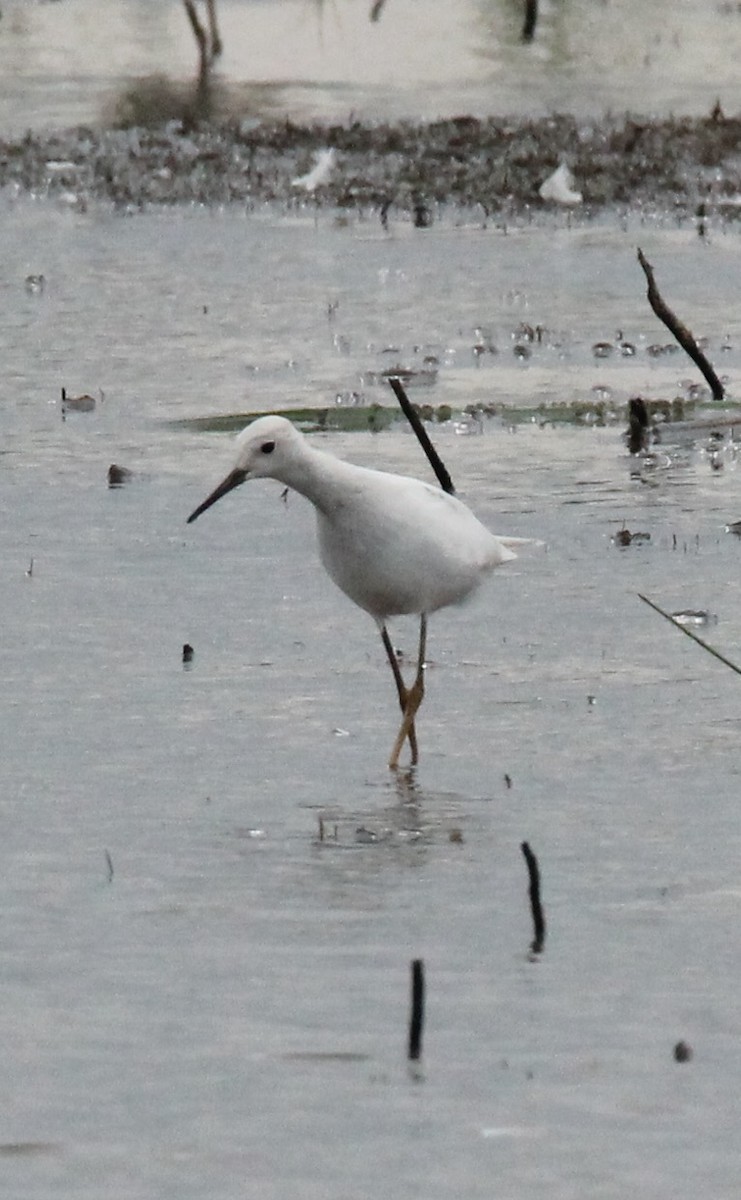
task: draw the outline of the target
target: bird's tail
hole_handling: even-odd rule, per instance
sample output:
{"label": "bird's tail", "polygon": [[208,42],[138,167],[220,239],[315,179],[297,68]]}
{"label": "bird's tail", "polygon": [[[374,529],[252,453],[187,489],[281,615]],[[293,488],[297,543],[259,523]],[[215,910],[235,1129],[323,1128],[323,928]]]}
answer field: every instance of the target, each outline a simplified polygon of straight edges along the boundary
{"label": "bird's tail", "polygon": [[514,551],[522,547],[542,547],[546,544],[542,540],[533,538],[496,535],[498,540],[504,548],[513,552],[512,556],[515,557]]}

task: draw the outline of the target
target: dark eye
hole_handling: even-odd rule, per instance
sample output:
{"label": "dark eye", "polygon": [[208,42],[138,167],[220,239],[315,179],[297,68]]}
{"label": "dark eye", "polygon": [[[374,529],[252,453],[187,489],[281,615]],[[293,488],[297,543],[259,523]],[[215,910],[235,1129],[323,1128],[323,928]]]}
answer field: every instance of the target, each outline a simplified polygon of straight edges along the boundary
{"label": "dark eye", "polygon": [[261,452],[264,454],[270,454],[274,451],[275,445],[275,441],[269,441],[261,444]]}

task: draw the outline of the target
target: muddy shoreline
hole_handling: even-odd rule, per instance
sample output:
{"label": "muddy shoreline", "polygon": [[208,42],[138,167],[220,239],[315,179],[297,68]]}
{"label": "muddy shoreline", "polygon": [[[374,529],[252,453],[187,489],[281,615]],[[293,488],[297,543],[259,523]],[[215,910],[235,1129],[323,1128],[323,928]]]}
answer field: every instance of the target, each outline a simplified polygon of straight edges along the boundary
{"label": "muddy shoreline", "polygon": [[[289,121],[244,120],[201,124],[172,120],[158,128],[95,129],[83,128],[0,141],[0,185],[84,207],[89,201],[102,201],[130,211],[155,206],[179,204],[256,206],[272,202],[292,209],[308,205],[387,214],[393,210],[419,215],[428,210],[431,221],[441,209],[476,211],[485,219],[548,209],[537,193],[542,181],[561,162],[567,163],[584,198],[578,210],[588,215],[612,208],[674,213],[679,217],[721,213],[732,220],[741,210],[741,117],[726,117],[718,108],[705,118],[652,119],[629,115],[587,123],[563,114],[533,120],[462,117],[426,123],[295,124]],[[309,194],[291,182],[310,169],[315,151],[334,146],[337,160],[329,180]]]}

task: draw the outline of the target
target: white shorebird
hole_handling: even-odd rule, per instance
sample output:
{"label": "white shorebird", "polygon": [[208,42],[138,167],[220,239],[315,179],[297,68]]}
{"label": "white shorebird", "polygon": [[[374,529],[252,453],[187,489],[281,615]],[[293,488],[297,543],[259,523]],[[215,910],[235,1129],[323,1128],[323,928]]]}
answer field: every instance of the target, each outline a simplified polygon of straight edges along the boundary
{"label": "white shorebird", "polygon": [[[189,524],[228,492],[250,479],[269,477],[304,495],[316,508],[321,561],[331,578],[347,596],[376,620],[395,680],[403,719],[388,764],[396,769],[403,744],[408,738],[413,765],[419,760],[414,720],[423,698],[427,616],[438,609],[466,600],[492,569],[515,557],[511,547],[527,540],[494,536],[459,499],[416,479],[357,466],[337,458],[313,446],[287,419],[273,415],[258,418],[238,434],[236,463],[228,475],[188,518]],[[421,619],[416,677],[410,689],[405,684],[386,628],[389,617],[417,613]]]}

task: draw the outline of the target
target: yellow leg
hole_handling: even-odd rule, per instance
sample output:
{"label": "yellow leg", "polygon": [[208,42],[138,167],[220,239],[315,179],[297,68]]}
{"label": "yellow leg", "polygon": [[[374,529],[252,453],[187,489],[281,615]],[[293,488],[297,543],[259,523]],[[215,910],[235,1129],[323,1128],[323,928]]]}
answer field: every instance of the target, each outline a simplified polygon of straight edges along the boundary
{"label": "yellow leg", "polygon": [[[387,631],[385,625],[381,629],[382,640],[390,663],[397,689],[402,714],[406,715],[409,697],[409,690],[404,683],[396,656]],[[418,761],[418,754],[415,729],[413,721],[407,733],[410,746],[412,765]]]}
{"label": "yellow leg", "polygon": [[405,740],[409,737],[412,765],[416,765],[418,757],[414,720],[424,698],[424,675],[427,623],[426,614],[422,614],[420,620],[420,628],[419,647],[416,678],[410,690],[402,684],[404,695],[404,703],[402,703],[402,689],[398,691],[404,714],[401,726],[392,750],[389,762],[390,769],[397,769],[398,761]]}

